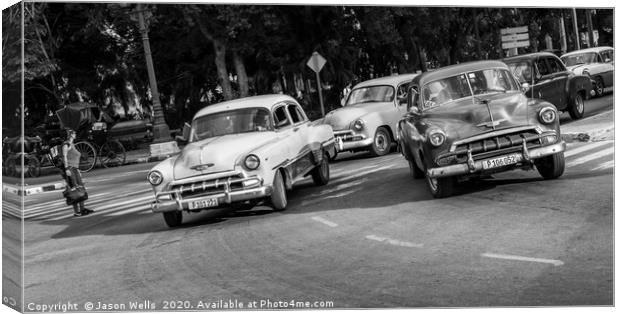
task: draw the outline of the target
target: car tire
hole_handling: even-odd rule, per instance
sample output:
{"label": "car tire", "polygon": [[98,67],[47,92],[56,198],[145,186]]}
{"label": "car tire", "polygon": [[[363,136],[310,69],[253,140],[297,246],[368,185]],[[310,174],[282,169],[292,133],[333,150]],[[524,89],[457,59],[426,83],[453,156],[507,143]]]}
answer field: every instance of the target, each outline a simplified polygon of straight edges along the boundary
{"label": "car tire", "polygon": [[334,153],[335,154],[331,155],[328,154],[329,158],[328,156],[330,162],[335,161],[338,155],[338,153],[335,149],[334,151]]}
{"label": "car tire", "polygon": [[559,177],[564,173],[565,167],[565,158],[563,152],[541,158],[536,160],[535,163],[536,168],[542,177],[547,180],[551,179],[555,179]]}
{"label": "car tire", "polygon": [[425,174],[426,182],[429,189],[431,193],[434,198],[443,198],[451,196],[454,192],[454,190],[456,183],[456,177],[448,177],[431,179],[427,174]]}
{"label": "car tire", "polygon": [[282,172],[278,170],[275,174],[272,188],[273,186],[272,192],[270,198],[273,209],[280,211],[285,209],[287,205],[287,200],[286,189],[282,175]]}
{"label": "car tire", "polygon": [[389,153],[391,146],[391,137],[389,133],[385,127],[379,127],[376,131],[374,137],[373,142],[370,147],[370,151],[371,155],[376,157],[385,155]]}
{"label": "car tire", "polygon": [[179,227],[182,223],[183,218],[183,214],[182,211],[173,211],[171,212],[166,212],[162,213],[165,221],[166,225],[171,228]]}
{"label": "car tire", "polygon": [[424,171],[421,170],[417,165],[414,160],[408,160],[410,175],[415,179],[421,179],[425,177]]}
{"label": "car tire", "polygon": [[572,101],[568,108],[569,114],[573,120],[581,119],[584,115],[585,107],[583,97],[578,91],[574,96]]}
{"label": "car tire", "polygon": [[602,96],[604,92],[604,84],[602,78],[597,76],[594,80],[594,86],[595,96],[598,97]]}
{"label": "car tire", "polygon": [[323,157],[321,161],[311,172],[312,178],[315,185],[320,186],[326,185],[328,183],[330,176],[330,172],[328,159],[329,157],[327,153],[323,151]]}

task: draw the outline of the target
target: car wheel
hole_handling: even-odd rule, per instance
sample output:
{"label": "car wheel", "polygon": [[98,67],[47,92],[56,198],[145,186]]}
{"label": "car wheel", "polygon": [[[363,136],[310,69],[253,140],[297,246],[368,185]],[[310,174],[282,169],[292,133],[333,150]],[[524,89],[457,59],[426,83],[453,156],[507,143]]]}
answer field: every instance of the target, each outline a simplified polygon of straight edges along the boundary
{"label": "car wheel", "polygon": [[328,154],[325,152],[323,152],[323,157],[321,161],[311,172],[312,178],[314,182],[317,186],[322,186],[327,184],[329,180],[330,176],[330,172],[328,160]]}
{"label": "car wheel", "polygon": [[594,88],[596,96],[597,97],[599,97],[603,95],[604,89],[604,85],[603,81],[601,77],[596,77],[595,80],[595,84]]}
{"label": "car wheel", "polygon": [[272,205],[275,210],[284,210],[287,205],[287,201],[286,190],[282,176],[282,171],[277,171],[274,177],[272,194],[271,194],[270,198]]}
{"label": "car wheel", "polygon": [[173,211],[171,212],[164,212],[163,215],[165,221],[168,227],[173,228],[180,226],[182,223],[183,218],[183,214],[182,211]]}
{"label": "car wheel", "polygon": [[408,160],[409,165],[410,175],[415,179],[421,179],[425,177],[425,175],[423,171],[417,166],[414,160]]}
{"label": "car wheel", "polygon": [[426,174],[425,174],[427,186],[428,186],[430,191],[434,198],[443,198],[451,196],[453,193],[456,182],[455,177],[435,178],[431,178]]}
{"label": "car wheel", "polygon": [[582,96],[580,93],[576,93],[571,104],[570,105],[568,109],[570,117],[575,120],[582,118],[584,114],[584,101]]}
{"label": "car wheel", "polygon": [[565,169],[565,162],[564,153],[558,153],[535,160],[535,165],[540,175],[545,179],[554,179],[560,177],[563,173]]}
{"label": "car wheel", "polygon": [[389,133],[385,127],[380,127],[376,130],[373,142],[371,145],[370,153],[374,156],[382,156],[388,154],[390,150],[391,144],[391,138]]}

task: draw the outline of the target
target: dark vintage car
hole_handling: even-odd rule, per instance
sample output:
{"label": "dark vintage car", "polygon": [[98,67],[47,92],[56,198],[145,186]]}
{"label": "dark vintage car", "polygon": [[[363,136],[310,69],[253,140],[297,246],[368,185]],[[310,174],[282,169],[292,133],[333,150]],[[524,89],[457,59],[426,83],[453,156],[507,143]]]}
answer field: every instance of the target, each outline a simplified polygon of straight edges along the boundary
{"label": "dark vintage car", "polygon": [[531,170],[534,166],[545,179],[557,178],[563,174],[565,165],[564,158],[565,143],[561,140],[558,113],[552,103],[539,99],[528,99],[522,92],[522,87],[505,64],[499,61],[479,61],[445,67],[431,72],[427,72],[413,79],[409,86],[408,113],[398,124],[399,149],[408,161],[411,174],[414,178],[425,178],[432,195],[437,198],[450,196],[458,182],[474,177],[479,177],[514,169]]}
{"label": "dark vintage car", "polygon": [[592,84],[590,78],[584,75],[578,75],[568,70],[560,59],[554,54],[547,52],[534,53],[511,57],[507,58],[503,60],[509,67],[513,74],[517,77],[521,84],[527,83],[529,86],[525,91],[526,95],[531,98],[537,98],[545,100],[553,104],[560,111],[568,111],[572,119],[579,119],[583,117],[585,108],[584,105],[584,100],[590,97],[590,93],[592,90]]}

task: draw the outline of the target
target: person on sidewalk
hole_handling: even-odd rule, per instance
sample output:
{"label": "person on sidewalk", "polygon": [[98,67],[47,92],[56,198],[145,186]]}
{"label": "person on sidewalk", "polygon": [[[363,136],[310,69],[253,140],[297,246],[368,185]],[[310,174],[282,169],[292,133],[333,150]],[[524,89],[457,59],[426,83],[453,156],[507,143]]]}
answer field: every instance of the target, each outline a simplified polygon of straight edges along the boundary
{"label": "person on sidewalk", "polygon": [[[66,181],[68,189],[73,188],[82,187],[86,193],[79,169],[80,153],[76,148],[74,144],[74,141],[76,137],[76,132],[71,129],[66,129],[67,133],[67,140],[62,144],[60,169],[62,177]],[[67,192],[64,197],[67,197],[67,203],[73,205],[74,213],[76,217],[87,215],[94,212],[94,211],[84,207],[84,201],[73,202],[69,197]]]}

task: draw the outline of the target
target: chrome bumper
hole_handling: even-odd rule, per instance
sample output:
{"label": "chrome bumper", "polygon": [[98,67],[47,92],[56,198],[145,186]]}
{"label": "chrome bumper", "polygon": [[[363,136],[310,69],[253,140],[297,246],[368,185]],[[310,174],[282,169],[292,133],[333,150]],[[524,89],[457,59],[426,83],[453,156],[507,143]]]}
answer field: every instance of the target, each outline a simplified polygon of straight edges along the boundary
{"label": "chrome bumper", "polygon": [[[483,164],[484,160],[480,160],[469,163],[464,163],[428,169],[427,172],[427,176],[431,178],[437,178],[448,177],[479,172],[483,170]],[[531,161],[543,157],[551,155],[565,151],[566,145],[563,141],[559,143],[538,148],[524,151],[523,156],[523,161]]]}
{"label": "chrome bumper", "polygon": [[[359,134],[355,134],[350,129],[346,131],[334,131],[335,141],[335,147],[338,152],[351,150],[370,146],[373,142],[373,138],[364,138],[366,136]],[[358,136],[362,137],[362,140],[348,141],[344,141],[343,138],[349,137],[353,137]]]}
{"label": "chrome bumper", "polygon": [[[230,190],[228,185],[223,192],[215,193],[183,198],[179,190],[165,191],[157,193],[155,197],[155,201],[151,204],[151,209],[154,213],[189,210],[189,205],[191,202],[211,199],[217,199],[218,206],[220,205],[266,197],[270,196],[272,192],[272,187],[268,185],[263,185],[263,180],[259,179],[260,183],[253,187],[249,187],[239,190]],[[250,178],[240,179],[241,181],[252,180],[256,180],[255,176]],[[203,209],[209,209],[209,207]]]}

